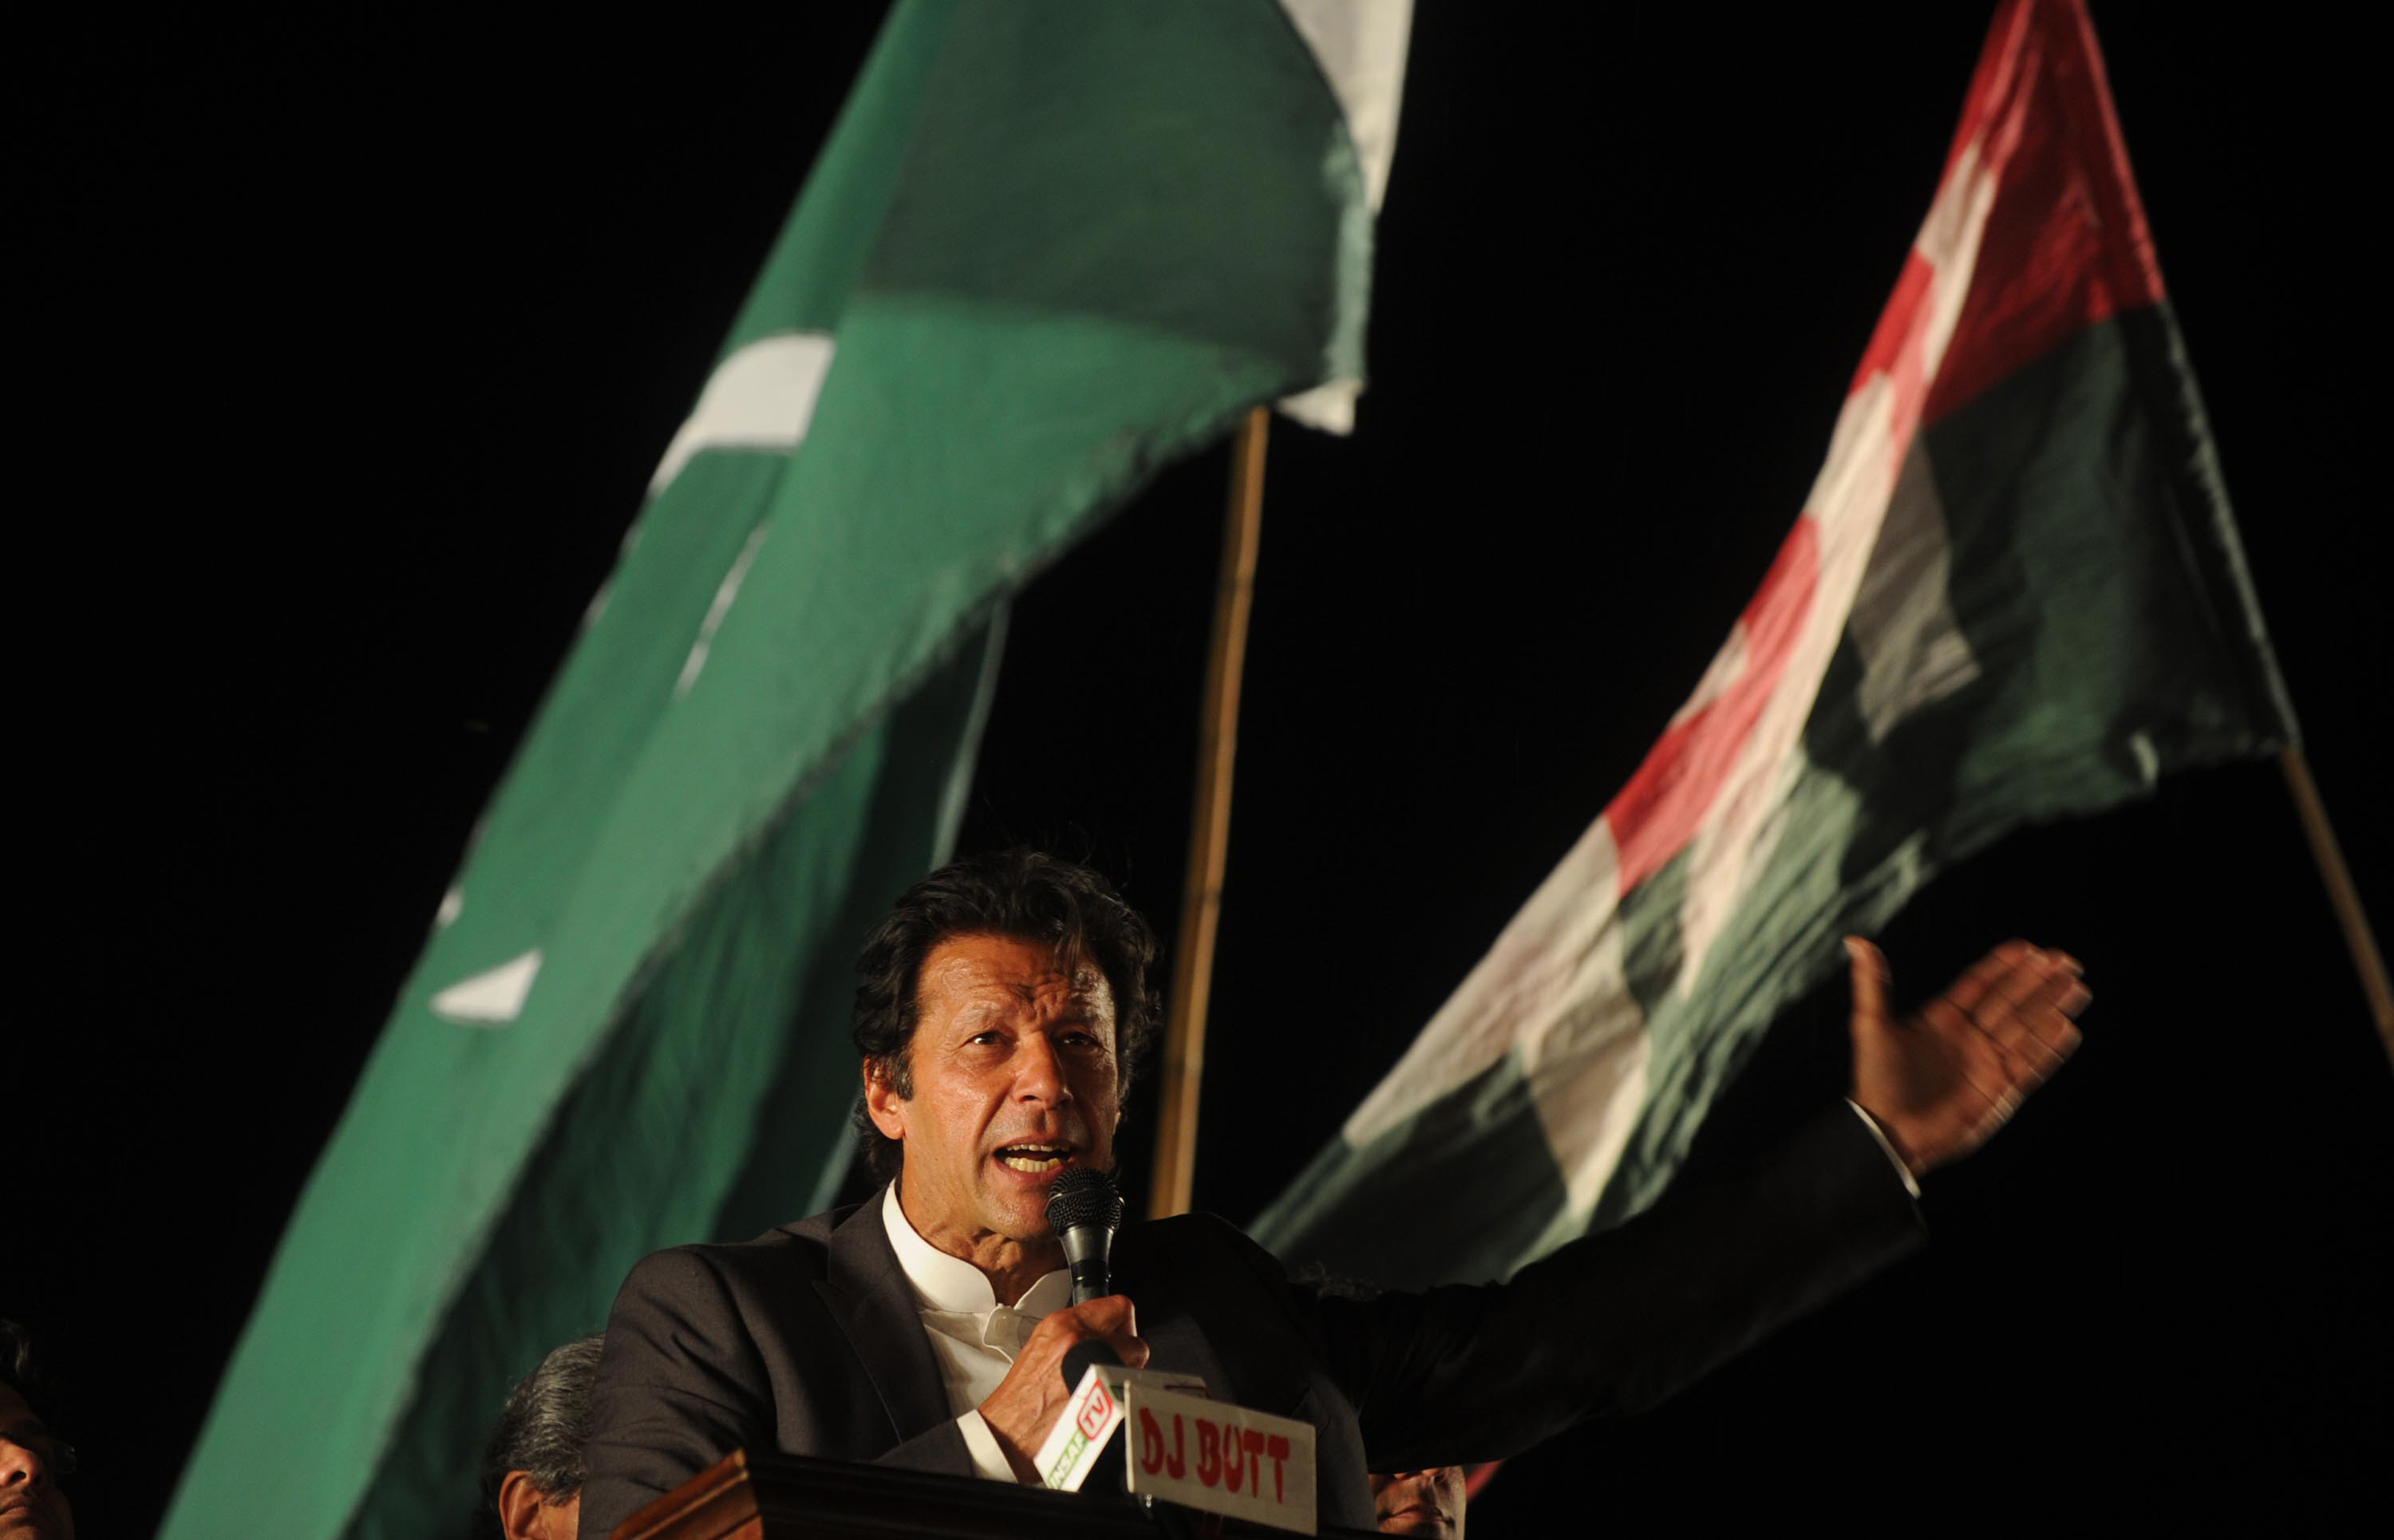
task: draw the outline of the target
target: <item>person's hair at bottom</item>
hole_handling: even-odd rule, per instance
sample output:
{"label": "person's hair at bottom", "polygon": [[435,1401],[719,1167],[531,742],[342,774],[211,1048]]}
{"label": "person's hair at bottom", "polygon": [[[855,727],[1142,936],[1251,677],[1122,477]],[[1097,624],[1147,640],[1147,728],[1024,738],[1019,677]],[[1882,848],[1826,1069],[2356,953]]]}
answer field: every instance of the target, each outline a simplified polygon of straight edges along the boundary
{"label": "person's hair at bottom", "polygon": [[578,1492],[585,1481],[584,1447],[588,1431],[592,1389],[604,1336],[596,1333],[556,1348],[511,1390],[484,1455],[474,1533],[495,1538],[503,1533],[497,1506],[500,1489],[509,1472],[523,1469],[547,1500],[561,1501]]}

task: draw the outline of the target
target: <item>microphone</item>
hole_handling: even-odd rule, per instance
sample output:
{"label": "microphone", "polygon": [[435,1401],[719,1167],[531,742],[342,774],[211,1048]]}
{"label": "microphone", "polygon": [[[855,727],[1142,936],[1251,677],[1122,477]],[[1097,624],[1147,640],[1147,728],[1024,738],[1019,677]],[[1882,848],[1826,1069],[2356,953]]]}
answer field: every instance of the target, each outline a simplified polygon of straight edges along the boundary
{"label": "microphone", "polygon": [[1125,1205],[1112,1174],[1077,1165],[1064,1172],[1051,1186],[1046,1206],[1046,1218],[1060,1240],[1072,1276],[1074,1306],[1109,1294],[1111,1242],[1121,1222]]}

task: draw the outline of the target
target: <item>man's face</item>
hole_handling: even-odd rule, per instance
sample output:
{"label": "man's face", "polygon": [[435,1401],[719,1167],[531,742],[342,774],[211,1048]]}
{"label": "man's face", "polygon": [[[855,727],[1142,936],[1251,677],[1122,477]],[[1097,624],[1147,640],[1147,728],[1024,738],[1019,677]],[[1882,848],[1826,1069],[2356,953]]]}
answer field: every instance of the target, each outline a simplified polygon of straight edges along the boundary
{"label": "man's face", "polygon": [[1466,1471],[1458,1465],[1429,1469],[1369,1476],[1378,1529],[1385,1534],[1434,1537],[1438,1540],[1462,1540],[1466,1491]]}
{"label": "man's face", "polygon": [[1068,978],[1044,945],[1005,937],[968,935],[947,939],[927,955],[917,983],[918,1021],[908,1051],[914,1095],[902,1100],[887,1087],[868,1083],[868,1106],[880,1131],[904,1142],[901,1198],[907,1215],[927,1240],[956,1256],[984,1253],[998,1240],[1036,1244],[1053,1241],[1045,1213],[1048,1189],[1063,1171],[1079,1165],[1110,1171],[1120,1110],[1114,1001],[1103,975],[1091,965]]}
{"label": "man's face", "polygon": [[0,1384],[0,1540],[72,1540],[73,1527],[69,1507],[58,1484],[59,1473],[46,1463],[46,1455],[52,1446],[46,1428],[15,1389]]}

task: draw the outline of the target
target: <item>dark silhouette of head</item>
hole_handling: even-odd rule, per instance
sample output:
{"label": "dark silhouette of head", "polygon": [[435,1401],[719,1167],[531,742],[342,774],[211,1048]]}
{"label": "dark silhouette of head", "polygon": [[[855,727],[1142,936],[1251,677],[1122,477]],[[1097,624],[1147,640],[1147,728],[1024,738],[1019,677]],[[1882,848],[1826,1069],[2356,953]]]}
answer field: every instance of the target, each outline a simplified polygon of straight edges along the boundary
{"label": "dark silhouette of head", "polygon": [[59,1481],[74,1468],[74,1452],[46,1425],[38,1403],[39,1380],[34,1369],[29,1334],[14,1322],[0,1319],[0,1540],[74,1540],[72,1513]]}

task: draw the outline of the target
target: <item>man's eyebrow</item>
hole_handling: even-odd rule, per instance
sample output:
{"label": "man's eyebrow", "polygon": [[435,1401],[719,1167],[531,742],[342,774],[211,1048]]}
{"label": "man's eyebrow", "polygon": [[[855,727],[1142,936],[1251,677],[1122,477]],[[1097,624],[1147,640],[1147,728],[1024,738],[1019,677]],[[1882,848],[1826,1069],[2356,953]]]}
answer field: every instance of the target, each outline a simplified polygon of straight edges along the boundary
{"label": "man's eyebrow", "polygon": [[980,981],[962,991],[954,1013],[956,1019],[976,1018],[991,1014],[1004,1006],[1030,1006],[1061,989],[1065,995],[1065,1012],[1074,1016],[1112,1015],[1111,993],[1104,994],[1102,1010],[1099,1006],[1101,986],[1107,984],[1102,975],[1091,971],[1068,984],[1057,974],[1031,982]]}
{"label": "man's eyebrow", "polygon": [[1060,975],[1050,974],[1030,981],[987,981],[976,982],[966,993],[976,998],[993,998],[1000,994],[1027,1004],[1043,995],[1062,992],[1074,998],[1092,997],[1105,981],[1102,976],[1091,974],[1073,981],[1067,981]]}

